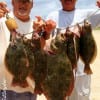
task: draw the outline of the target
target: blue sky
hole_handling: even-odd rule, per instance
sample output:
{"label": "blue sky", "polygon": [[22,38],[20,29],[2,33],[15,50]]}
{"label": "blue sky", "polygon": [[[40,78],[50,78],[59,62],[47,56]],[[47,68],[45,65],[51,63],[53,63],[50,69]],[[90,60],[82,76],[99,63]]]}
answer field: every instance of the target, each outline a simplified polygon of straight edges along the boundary
{"label": "blue sky", "polygon": [[[43,17],[47,16],[49,13],[53,11],[61,8],[60,1],[61,0],[34,0],[34,5],[32,6],[34,6],[31,13],[31,17],[35,18],[34,17],[35,15],[39,15]],[[85,9],[92,9],[96,8],[95,4],[96,6],[96,0],[77,0],[76,8]],[[11,7],[11,0],[0,0],[1,1],[6,1],[10,9]]]}

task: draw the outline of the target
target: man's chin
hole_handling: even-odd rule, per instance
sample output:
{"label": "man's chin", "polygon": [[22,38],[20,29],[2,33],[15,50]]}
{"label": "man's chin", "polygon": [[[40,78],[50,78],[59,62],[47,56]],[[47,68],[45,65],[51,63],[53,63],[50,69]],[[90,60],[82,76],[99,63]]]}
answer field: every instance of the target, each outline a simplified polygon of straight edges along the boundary
{"label": "man's chin", "polygon": [[18,15],[23,17],[29,15],[26,13],[19,12]]}
{"label": "man's chin", "polygon": [[70,2],[65,2],[66,5],[71,5],[73,3],[69,1]]}

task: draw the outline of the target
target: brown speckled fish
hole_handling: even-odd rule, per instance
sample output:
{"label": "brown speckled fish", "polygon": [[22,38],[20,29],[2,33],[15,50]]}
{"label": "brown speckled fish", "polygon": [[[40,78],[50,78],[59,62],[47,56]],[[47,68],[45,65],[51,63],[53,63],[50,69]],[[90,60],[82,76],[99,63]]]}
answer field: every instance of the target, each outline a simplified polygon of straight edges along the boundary
{"label": "brown speckled fish", "polygon": [[[15,42],[13,46],[11,43],[7,49],[5,57],[5,63],[6,67],[8,70],[13,76],[12,85],[15,86],[27,87],[28,85],[26,78],[29,74],[29,73],[32,68],[33,66],[34,68],[34,56],[32,55],[32,51],[30,51],[28,49],[30,48],[26,48],[28,47],[24,44],[22,39],[16,39],[16,44]],[[28,54],[31,53],[30,55]],[[27,52],[27,50],[29,51]]]}
{"label": "brown speckled fish", "polygon": [[33,53],[34,53],[35,67],[33,71],[32,69],[32,78],[33,78],[35,82],[35,86],[34,93],[39,94],[41,94],[43,92],[41,86],[42,81],[45,79],[47,70],[47,61],[46,63],[47,59],[46,55],[41,48],[41,42],[44,42],[40,40],[41,38],[41,36],[39,37],[37,39],[33,39],[32,42],[34,45]]}
{"label": "brown speckled fish", "polygon": [[54,53],[55,54],[49,55],[47,55],[47,76],[43,82],[42,85],[43,92],[47,99],[48,100],[65,100],[66,96],[70,95],[71,91],[72,93],[73,88],[74,87],[70,85],[72,85],[73,75],[72,66],[70,60],[69,60],[67,55],[66,53],[67,45],[66,38],[64,34],[57,34],[56,38],[51,41],[51,48]]}
{"label": "brown speckled fish", "polygon": [[92,69],[91,71],[90,65],[94,60],[97,54],[97,50],[96,43],[92,34],[91,24],[86,20],[85,19],[84,24],[82,27],[82,31],[80,39],[80,55],[85,65],[84,72],[88,74],[92,74]]}
{"label": "brown speckled fish", "polygon": [[67,54],[69,59],[70,59],[72,66],[73,69],[77,67],[77,56],[76,45],[74,40],[74,36],[73,32],[72,32],[68,29],[66,29],[66,33],[67,41]]}

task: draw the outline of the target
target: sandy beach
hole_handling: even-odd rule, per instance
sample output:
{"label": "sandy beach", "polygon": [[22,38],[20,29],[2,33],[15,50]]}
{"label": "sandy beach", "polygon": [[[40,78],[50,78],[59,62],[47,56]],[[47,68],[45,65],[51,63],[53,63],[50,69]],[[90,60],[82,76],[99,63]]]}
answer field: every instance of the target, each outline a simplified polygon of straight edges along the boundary
{"label": "sandy beach", "polygon": [[[90,97],[91,95],[91,100],[100,100],[100,67],[99,69],[100,65],[100,30],[94,30],[93,33],[94,37],[96,41],[97,47],[97,56],[95,60],[91,65],[91,68],[93,72],[91,82],[91,93]],[[39,96],[38,96],[37,100],[45,100],[47,99],[43,96],[45,95],[41,95]]]}
{"label": "sandy beach", "polygon": [[91,66],[93,72],[92,77],[92,79],[91,84],[92,82],[91,87],[91,100],[100,100],[100,67],[99,69],[100,65],[100,30],[97,30],[93,31],[93,34],[95,38],[97,45],[97,56],[95,60]]}

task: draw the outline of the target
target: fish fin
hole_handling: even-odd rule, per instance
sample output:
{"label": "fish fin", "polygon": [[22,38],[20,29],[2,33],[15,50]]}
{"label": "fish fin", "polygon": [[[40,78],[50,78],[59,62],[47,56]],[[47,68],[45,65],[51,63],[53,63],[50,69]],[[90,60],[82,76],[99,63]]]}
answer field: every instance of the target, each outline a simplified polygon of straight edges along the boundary
{"label": "fish fin", "polygon": [[70,96],[74,88],[74,84],[75,80],[74,78],[74,74],[72,72],[72,78],[70,83],[69,88],[67,92],[66,96]]}
{"label": "fish fin", "polygon": [[84,72],[87,74],[92,74],[93,73],[91,69],[89,64],[85,64]]}

